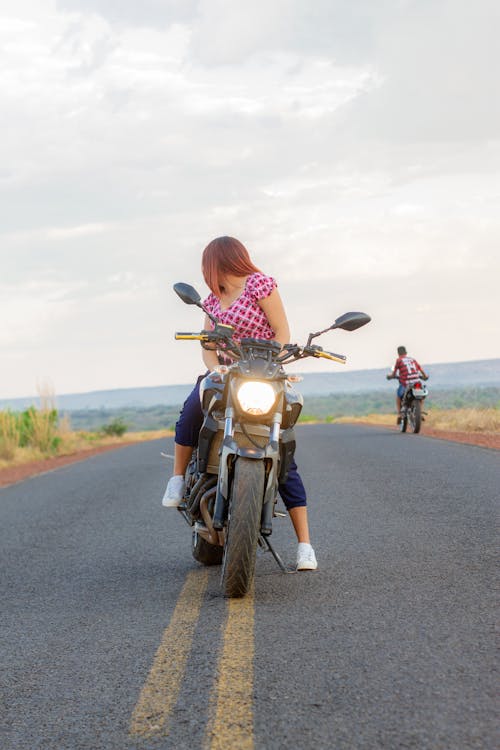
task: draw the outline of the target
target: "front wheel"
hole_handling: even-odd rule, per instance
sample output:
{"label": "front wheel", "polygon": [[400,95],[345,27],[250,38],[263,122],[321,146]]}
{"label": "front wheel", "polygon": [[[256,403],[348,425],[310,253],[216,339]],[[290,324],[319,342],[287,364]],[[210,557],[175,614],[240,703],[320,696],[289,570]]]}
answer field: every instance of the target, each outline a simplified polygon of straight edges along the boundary
{"label": "front wheel", "polygon": [[236,461],[229,505],[227,527],[222,576],[222,586],[225,596],[233,598],[243,597],[248,591],[254,576],[257,546],[260,528],[265,478],[265,466],[262,460],[239,457]]}
{"label": "front wheel", "polygon": [[410,420],[411,426],[413,433],[419,433],[421,426],[421,402],[418,400],[414,400],[410,412]]}

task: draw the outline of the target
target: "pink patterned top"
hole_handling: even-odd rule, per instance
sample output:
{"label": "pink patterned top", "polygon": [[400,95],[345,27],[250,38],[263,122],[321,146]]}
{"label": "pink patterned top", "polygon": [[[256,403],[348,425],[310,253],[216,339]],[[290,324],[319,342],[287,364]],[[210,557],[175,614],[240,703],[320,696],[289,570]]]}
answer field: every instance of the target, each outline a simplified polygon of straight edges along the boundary
{"label": "pink patterned top", "polygon": [[203,303],[207,310],[217,317],[221,323],[233,326],[235,330],[234,338],[238,343],[242,338],[249,337],[271,340],[276,334],[271,327],[264,312],[257,302],[262,299],[268,297],[277,286],[275,279],[260,272],[256,272],[247,277],[244,290],[238,298],[225,310],[221,309],[219,298],[212,293]]}

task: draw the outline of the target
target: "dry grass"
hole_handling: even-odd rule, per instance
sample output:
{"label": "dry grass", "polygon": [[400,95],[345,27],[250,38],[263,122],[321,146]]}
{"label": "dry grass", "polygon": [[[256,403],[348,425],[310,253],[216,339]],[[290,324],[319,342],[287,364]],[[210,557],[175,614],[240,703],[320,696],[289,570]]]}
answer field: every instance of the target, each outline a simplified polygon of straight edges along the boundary
{"label": "dry grass", "polygon": [[78,451],[97,447],[113,445],[120,445],[132,442],[139,442],[157,439],[173,435],[172,431],[164,430],[156,431],[134,432],[128,432],[121,436],[107,436],[100,433],[76,432],[68,432],[62,439],[58,455],[67,455]]}
{"label": "dry grass", "polygon": [[65,413],[61,416],[59,416],[58,427],[58,432],[59,436],[63,439],[72,433],[71,420],[69,415]]}
{"label": "dry grass", "polygon": [[[39,408],[32,409],[30,420],[29,441],[31,446],[44,454],[51,452],[54,447],[54,440],[58,436],[57,419],[57,415],[54,390],[52,386],[47,380],[38,384],[37,388],[40,402]],[[56,445],[60,440],[56,440]]]}
{"label": "dry grass", "polygon": [[39,450],[30,446],[22,447],[17,446],[8,458],[4,456],[0,457],[0,469],[8,468],[31,462],[48,458],[47,454],[43,453]]}
{"label": "dry grass", "polygon": [[476,432],[500,432],[500,409],[491,409],[469,409],[443,410],[431,410],[427,419],[427,423],[433,428],[453,431]]}
{"label": "dry grass", "polygon": [[334,420],[336,424],[362,424],[385,425],[392,425],[396,423],[396,414],[370,414],[362,416],[349,416],[339,417]]}
{"label": "dry grass", "polygon": [[10,411],[2,411],[0,414],[0,460],[13,460],[20,441],[20,431],[18,417]]}
{"label": "dry grass", "polygon": [[[120,437],[112,436],[105,436],[99,433],[77,432],[68,431],[66,422],[62,431],[58,431],[58,436],[60,440],[56,453],[50,455],[65,456],[104,446],[121,445],[126,445],[127,443],[147,441],[172,436],[172,431],[165,430],[141,432],[130,432]],[[0,469],[8,468],[48,458],[48,453],[32,446],[20,447],[17,444],[8,456],[0,454]],[[7,412],[0,412],[0,426],[2,417]]]}
{"label": "dry grass", "polygon": [[[493,409],[476,409],[430,410],[425,418],[425,424],[434,429],[460,432],[493,433],[500,432],[500,409]],[[377,425],[396,425],[396,413],[393,414],[373,414],[357,417],[344,417],[334,420],[339,423],[365,423]]]}
{"label": "dry grass", "polygon": [[33,447],[43,453],[47,453],[51,450],[54,440],[57,435],[57,429],[54,416],[54,410],[43,408],[39,410],[33,410],[30,422],[30,442]]}

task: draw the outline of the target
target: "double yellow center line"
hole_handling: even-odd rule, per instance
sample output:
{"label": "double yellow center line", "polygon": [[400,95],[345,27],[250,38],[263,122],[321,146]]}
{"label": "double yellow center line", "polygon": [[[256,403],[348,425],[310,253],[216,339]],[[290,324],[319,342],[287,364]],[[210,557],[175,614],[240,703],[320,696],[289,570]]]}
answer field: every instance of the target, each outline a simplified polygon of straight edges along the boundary
{"label": "double yellow center line", "polygon": [[[207,750],[219,750],[230,747],[252,750],[254,746],[253,733],[253,698],[254,622],[254,587],[243,599],[228,599],[228,611],[220,657],[209,702],[211,713],[205,735],[205,743]],[[146,738],[169,734],[170,717],[179,697],[194,636],[208,582],[208,570],[196,570],[189,573],[179,597],[170,622],[164,633],[150,671],[132,715],[129,734]]]}
{"label": "double yellow center line", "polygon": [[253,735],[254,621],[254,584],[245,598],[229,600],[227,621],[224,633],[224,640],[219,663],[213,703],[215,707],[214,717],[207,727],[207,746],[212,750],[226,750],[231,747],[241,750],[252,750],[254,746]]}

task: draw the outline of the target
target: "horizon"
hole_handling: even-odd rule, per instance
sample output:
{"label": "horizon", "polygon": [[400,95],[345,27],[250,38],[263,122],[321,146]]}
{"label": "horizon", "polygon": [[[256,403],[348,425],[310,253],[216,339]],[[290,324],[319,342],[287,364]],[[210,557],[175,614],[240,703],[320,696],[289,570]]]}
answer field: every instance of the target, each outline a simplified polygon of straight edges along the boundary
{"label": "horizon", "polygon": [[[192,381],[143,385],[137,385],[121,386],[118,388],[102,388],[80,391],[53,393],[48,391],[49,398],[53,397],[56,401],[59,397],[81,396],[120,391],[164,388],[187,387],[191,386],[195,382],[196,376]],[[300,373],[294,366],[293,371],[303,375],[340,375],[349,373],[354,374],[362,372],[381,370],[386,371],[390,368],[378,367],[360,368],[347,370],[343,367],[340,369],[332,370],[328,372],[318,372],[311,370],[300,370]],[[426,369],[443,365],[463,365],[477,363],[500,362],[500,357],[494,357],[492,358],[487,358],[446,362],[444,361],[421,364]],[[34,399],[40,399],[40,394],[36,395],[32,394],[17,396],[4,396],[0,394],[0,402]],[[499,371],[499,386],[500,384],[500,369]]]}

